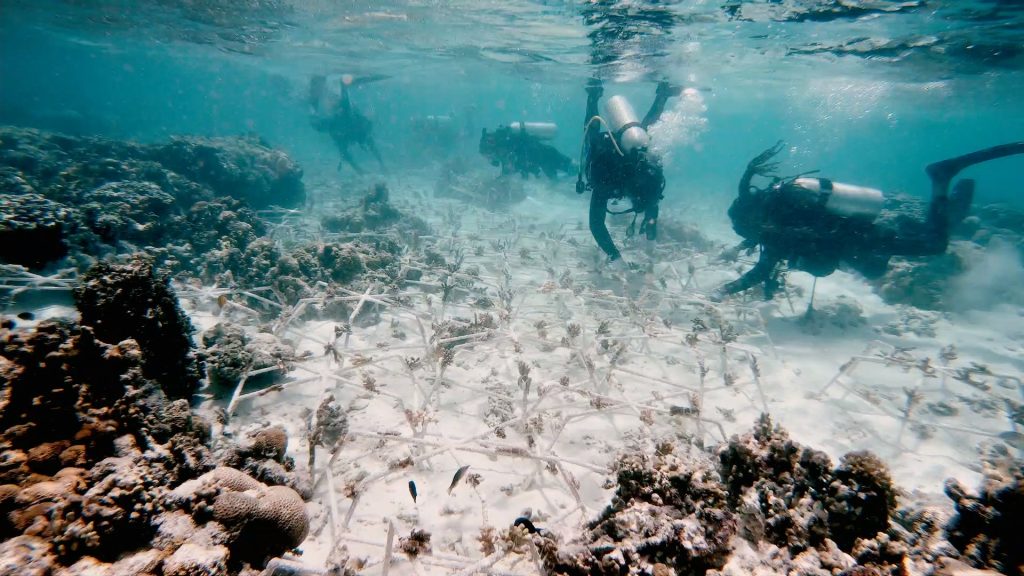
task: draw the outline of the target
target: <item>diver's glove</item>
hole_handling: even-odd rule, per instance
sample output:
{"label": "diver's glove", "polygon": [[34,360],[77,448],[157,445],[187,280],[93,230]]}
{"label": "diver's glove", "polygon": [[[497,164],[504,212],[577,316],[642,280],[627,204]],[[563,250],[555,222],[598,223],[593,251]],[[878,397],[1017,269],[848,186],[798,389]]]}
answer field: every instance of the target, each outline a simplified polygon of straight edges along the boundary
{"label": "diver's glove", "polygon": [[656,90],[656,96],[677,97],[682,94],[683,88],[680,86],[673,85],[666,81],[662,81],[658,83]]}
{"label": "diver's glove", "polygon": [[603,94],[603,86],[601,80],[597,78],[590,78],[587,83],[585,90],[590,98],[600,98]]}
{"label": "diver's glove", "polygon": [[770,160],[780,152],[784,146],[784,142],[780,139],[776,144],[761,153],[749,162],[746,169],[748,174],[755,174],[763,176],[774,174],[780,162],[770,162]]}
{"label": "diver's glove", "polygon": [[582,194],[587,190],[587,186],[583,179],[579,178],[576,183],[576,194]]}
{"label": "diver's glove", "polygon": [[610,261],[607,268],[611,272],[617,274],[628,274],[632,269],[630,264],[620,256]]}

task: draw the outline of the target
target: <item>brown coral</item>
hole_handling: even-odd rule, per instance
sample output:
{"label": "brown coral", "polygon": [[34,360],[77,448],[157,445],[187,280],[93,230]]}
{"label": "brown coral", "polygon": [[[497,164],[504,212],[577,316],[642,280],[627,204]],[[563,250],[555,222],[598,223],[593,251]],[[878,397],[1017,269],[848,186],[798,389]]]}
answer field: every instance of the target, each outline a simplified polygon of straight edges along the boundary
{"label": "brown coral", "polygon": [[253,435],[251,444],[248,451],[253,455],[262,458],[268,458],[278,462],[282,462],[287,451],[288,439],[286,431],[281,426],[275,426],[260,430]]}

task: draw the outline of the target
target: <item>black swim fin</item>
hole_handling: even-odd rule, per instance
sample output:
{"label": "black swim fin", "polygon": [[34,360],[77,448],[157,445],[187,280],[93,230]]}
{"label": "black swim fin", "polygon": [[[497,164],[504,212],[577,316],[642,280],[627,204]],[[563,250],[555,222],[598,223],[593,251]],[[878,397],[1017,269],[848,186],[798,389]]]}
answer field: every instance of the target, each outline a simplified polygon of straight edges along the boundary
{"label": "black swim fin", "polygon": [[1016,142],[995,146],[931,164],[926,167],[926,172],[932,181],[932,191],[933,197],[946,196],[949,190],[949,186],[953,178],[960,172],[970,166],[992,160],[1012,155],[1024,153],[1024,142]]}

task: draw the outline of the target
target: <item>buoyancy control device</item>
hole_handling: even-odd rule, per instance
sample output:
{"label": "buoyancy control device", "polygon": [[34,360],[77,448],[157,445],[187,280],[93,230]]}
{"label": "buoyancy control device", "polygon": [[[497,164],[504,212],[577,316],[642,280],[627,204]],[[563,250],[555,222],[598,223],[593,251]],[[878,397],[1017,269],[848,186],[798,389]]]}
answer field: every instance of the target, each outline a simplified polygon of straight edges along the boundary
{"label": "buoyancy control device", "polygon": [[792,181],[792,186],[797,189],[804,190],[817,196],[817,201],[829,212],[839,216],[855,218],[861,218],[873,221],[881,211],[885,200],[882,192],[878,189],[836,182],[822,178],[799,177]]}

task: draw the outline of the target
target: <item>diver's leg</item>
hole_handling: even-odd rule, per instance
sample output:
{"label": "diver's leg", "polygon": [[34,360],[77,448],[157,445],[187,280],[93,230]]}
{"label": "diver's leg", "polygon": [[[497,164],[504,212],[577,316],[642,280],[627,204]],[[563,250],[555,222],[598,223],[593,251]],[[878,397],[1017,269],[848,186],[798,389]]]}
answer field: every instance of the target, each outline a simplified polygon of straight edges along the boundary
{"label": "diver's leg", "polygon": [[589,214],[589,225],[591,233],[599,247],[608,255],[611,260],[615,260],[619,259],[621,255],[614,243],[609,232],[605,221],[607,208],[607,198],[595,190],[592,193]]}
{"label": "diver's leg", "polygon": [[951,227],[958,225],[966,218],[973,200],[975,188],[975,180],[971,179],[961,179],[954,185],[954,189],[949,198],[947,208],[948,212],[947,217],[947,221]]}
{"label": "diver's leg", "polygon": [[893,256],[931,256],[941,254],[946,250],[948,243],[948,223],[938,219],[929,218],[923,221],[905,215],[890,225],[877,226],[862,238],[862,247],[854,251],[860,253],[857,257],[866,259]]}
{"label": "diver's leg", "polygon": [[381,155],[372,138],[368,138],[366,144],[366,148],[370,150],[370,151],[376,159],[379,165],[381,172],[387,172]]}
{"label": "diver's leg", "polygon": [[646,209],[643,222],[641,226],[641,232],[645,233],[647,239],[651,241],[656,240],[657,236],[657,222],[659,214],[659,204],[656,200],[655,203]]}
{"label": "diver's leg", "polygon": [[587,140],[588,148],[594,144],[596,140],[600,135],[600,127],[596,126],[591,123],[593,118],[599,115],[599,101],[603,94],[603,86],[599,79],[593,78],[588,81],[586,88],[587,98],[586,115],[584,121],[584,126],[587,131],[585,135]]}
{"label": "diver's leg", "polygon": [[926,172],[931,180],[933,197],[946,196],[952,179],[961,171],[972,165],[1012,155],[1024,153],[1024,142],[1015,142],[992,147],[931,164],[926,167]]}
{"label": "diver's leg", "polygon": [[346,116],[349,116],[352,112],[352,106],[348,86],[343,79],[340,83],[341,100],[339,104],[341,112]]}
{"label": "diver's leg", "polygon": [[342,168],[343,163],[348,163],[358,174],[363,174],[364,172],[360,166],[356,162],[352,156],[350,150],[346,147],[342,147],[344,148],[339,148],[343,161],[339,162],[338,168],[339,172]]}

